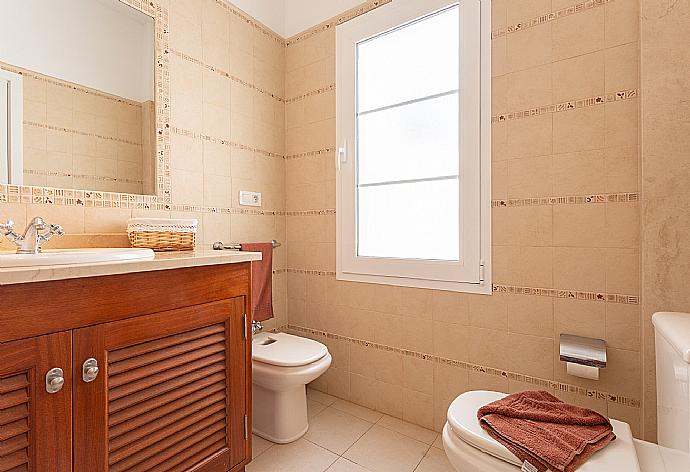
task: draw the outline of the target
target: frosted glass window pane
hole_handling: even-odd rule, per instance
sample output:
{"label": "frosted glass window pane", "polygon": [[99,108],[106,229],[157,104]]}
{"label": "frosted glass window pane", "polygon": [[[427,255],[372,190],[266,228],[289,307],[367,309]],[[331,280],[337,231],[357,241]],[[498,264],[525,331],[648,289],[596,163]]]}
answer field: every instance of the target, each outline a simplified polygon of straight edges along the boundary
{"label": "frosted glass window pane", "polygon": [[459,212],[458,179],[429,182],[420,182],[364,187],[358,188],[358,256],[410,259],[459,260]]}
{"label": "frosted glass window pane", "polygon": [[459,167],[458,130],[458,94],[449,95],[402,106],[369,113],[358,117],[358,184],[458,175]]}
{"label": "frosted glass window pane", "polygon": [[358,112],[366,111],[457,89],[459,73],[459,8],[456,6],[441,12],[359,43],[357,47],[357,78]]}

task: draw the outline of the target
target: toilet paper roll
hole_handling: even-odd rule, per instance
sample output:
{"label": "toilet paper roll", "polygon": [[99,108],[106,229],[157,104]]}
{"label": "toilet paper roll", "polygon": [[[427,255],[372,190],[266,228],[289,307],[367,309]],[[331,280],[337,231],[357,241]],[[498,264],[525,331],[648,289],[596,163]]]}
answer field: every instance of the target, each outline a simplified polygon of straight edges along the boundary
{"label": "toilet paper roll", "polygon": [[578,364],[567,362],[567,373],[570,375],[583,378],[594,380],[599,380],[599,368]]}

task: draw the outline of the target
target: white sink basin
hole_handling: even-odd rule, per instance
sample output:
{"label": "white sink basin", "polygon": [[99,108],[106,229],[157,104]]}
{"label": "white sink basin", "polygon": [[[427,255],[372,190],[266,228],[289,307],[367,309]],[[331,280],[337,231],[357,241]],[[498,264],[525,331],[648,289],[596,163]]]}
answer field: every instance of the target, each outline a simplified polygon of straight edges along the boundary
{"label": "white sink basin", "polygon": [[7,268],[62,265],[85,264],[112,262],[121,262],[137,260],[150,260],[154,259],[154,253],[151,249],[133,248],[116,248],[110,249],[94,248],[87,249],[43,250],[43,252],[38,254],[17,254],[13,252],[0,252],[0,268]]}

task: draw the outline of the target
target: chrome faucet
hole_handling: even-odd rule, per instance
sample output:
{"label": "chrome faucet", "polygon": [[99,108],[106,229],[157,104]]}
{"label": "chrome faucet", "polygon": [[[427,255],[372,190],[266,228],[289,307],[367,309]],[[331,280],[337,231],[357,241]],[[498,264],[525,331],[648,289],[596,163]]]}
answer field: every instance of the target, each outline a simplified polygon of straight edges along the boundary
{"label": "chrome faucet", "polygon": [[252,321],[252,334],[255,335],[262,331],[263,330],[263,326],[261,322],[257,321]]}
{"label": "chrome faucet", "polygon": [[36,254],[41,252],[41,245],[48,241],[55,235],[60,236],[64,234],[63,228],[59,225],[49,225],[40,217],[36,217],[29,223],[22,236],[14,231],[14,224],[10,219],[4,224],[0,224],[0,232],[17,246],[17,254]]}

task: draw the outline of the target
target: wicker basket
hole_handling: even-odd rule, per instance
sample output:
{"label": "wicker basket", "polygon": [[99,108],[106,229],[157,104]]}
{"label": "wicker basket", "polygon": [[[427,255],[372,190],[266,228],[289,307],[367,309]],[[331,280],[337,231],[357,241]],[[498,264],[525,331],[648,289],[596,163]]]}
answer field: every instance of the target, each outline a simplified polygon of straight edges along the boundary
{"label": "wicker basket", "polygon": [[132,247],[139,248],[149,248],[157,252],[168,251],[180,251],[193,250],[195,247],[198,220],[153,219],[135,218],[128,221],[128,236]]}

